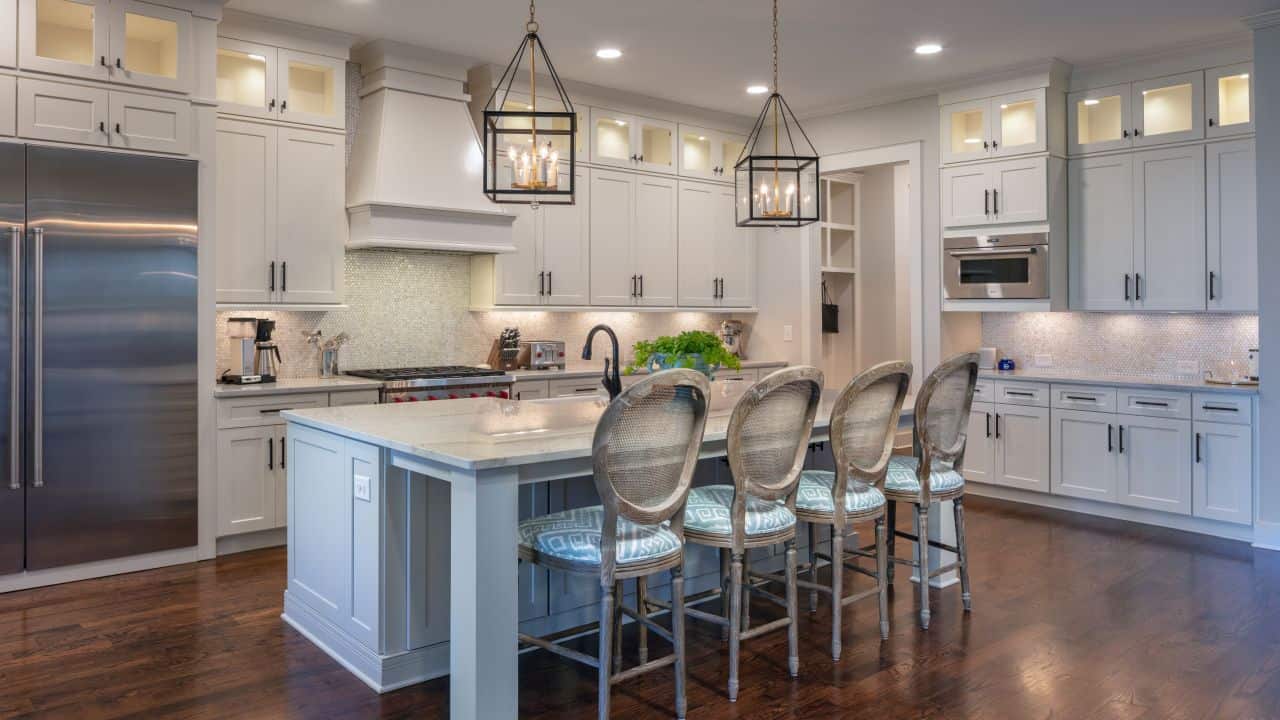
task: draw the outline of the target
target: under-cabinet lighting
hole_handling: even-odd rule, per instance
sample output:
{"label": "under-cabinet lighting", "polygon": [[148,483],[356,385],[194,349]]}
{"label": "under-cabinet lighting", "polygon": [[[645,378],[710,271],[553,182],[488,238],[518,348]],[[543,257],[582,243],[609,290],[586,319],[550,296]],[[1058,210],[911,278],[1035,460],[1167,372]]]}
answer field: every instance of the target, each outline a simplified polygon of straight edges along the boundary
{"label": "under-cabinet lighting", "polygon": [[914,51],[916,54],[923,55],[930,55],[940,53],[943,49],[940,44],[932,43],[925,43],[917,46]]}
{"label": "under-cabinet lighting", "polygon": [[1101,102],[1097,99],[1087,99],[1082,102],[1086,106],[1094,106],[1099,104]]}
{"label": "under-cabinet lighting", "polygon": [[618,59],[622,54],[620,50],[616,48],[600,48],[595,53],[597,58],[604,59]]}

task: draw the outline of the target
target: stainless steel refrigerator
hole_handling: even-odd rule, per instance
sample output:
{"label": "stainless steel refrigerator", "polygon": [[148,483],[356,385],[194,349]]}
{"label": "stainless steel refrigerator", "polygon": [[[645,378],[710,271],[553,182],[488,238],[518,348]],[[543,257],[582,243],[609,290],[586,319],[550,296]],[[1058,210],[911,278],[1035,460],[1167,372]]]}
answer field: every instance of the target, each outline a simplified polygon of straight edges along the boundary
{"label": "stainless steel refrigerator", "polygon": [[0,143],[0,459],[0,575],[193,546],[197,543],[197,167],[192,161]]}

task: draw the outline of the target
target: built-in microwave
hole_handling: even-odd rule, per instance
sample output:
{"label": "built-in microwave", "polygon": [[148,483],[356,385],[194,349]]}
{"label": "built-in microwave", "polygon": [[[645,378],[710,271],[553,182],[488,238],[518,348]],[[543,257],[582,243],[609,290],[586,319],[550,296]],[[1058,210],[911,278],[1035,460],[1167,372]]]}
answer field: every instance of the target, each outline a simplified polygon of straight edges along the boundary
{"label": "built-in microwave", "polygon": [[1049,299],[1049,233],[1028,233],[1006,235],[982,235],[945,238],[944,243],[944,286],[946,299]]}

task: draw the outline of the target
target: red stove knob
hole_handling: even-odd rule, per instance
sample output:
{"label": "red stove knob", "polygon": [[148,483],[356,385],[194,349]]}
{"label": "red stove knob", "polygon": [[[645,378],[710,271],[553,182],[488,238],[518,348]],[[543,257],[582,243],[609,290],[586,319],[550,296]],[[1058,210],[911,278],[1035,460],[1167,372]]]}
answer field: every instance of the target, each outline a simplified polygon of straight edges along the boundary
{"label": "red stove knob", "polygon": [[430,395],[425,398],[426,401],[433,401],[437,399],[434,395]]}
{"label": "red stove knob", "polygon": [[508,392],[504,390],[505,391],[500,391],[499,396],[500,397],[504,399],[506,399],[510,397]]}
{"label": "red stove knob", "polygon": [[541,358],[543,354],[542,351],[538,351],[535,353],[535,357],[540,358]]}
{"label": "red stove knob", "polygon": [[469,396],[471,398],[475,398],[479,397],[479,394],[475,392],[471,392]]}
{"label": "red stove knob", "polygon": [[565,355],[566,354],[562,351],[561,351],[557,353],[558,357],[562,357],[562,359]]}
{"label": "red stove knob", "polygon": [[395,403],[399,403],[404,402],[404,399],[400,397],[393,398]]}
{"label": "red stove knob", "polygon": [[414,396],[411,396],[407,398],[409,402],[414,402],[418,401],[419,398],[418,398]]}
{"label": "red stove knob", "polygon": [[448,397],[450,399],[457,399],[458,397],[458,395],[454,394],[449,394]]}
{"label": "red stove knob", "polygon": [[487,391],[486,394],[487,397],[495,397],[498,395],[493,391]]}

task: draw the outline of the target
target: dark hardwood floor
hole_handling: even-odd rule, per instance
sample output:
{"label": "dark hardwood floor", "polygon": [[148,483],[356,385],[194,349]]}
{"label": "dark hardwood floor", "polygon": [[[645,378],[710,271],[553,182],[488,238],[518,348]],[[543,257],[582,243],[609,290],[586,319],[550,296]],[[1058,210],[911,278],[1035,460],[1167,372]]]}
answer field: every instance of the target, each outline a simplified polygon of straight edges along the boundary
{"label": "dark hardwood floor", "polygon": [[[744,644],[741,699],[730,705],[724,694],[726,652],[715,631],[690,623],[689,718],[1125,718],[1280,718],[1280,553],[1256,552],[1244,544],[970,497],[967,502],[974,585],[974,612],[963,614],[957,586],[933,593],[933,628],[923,633],[916,624],[916,599],[902,569],[891,597],[892,636],[879,643],[874,601],[846,609],[844,658],[835,664],[828,657],[827,609],[801,618],[801,677],[787,677],[785,632]],[[0,596],[0,718],[434,718],[448,715],[448,680],[435,681],[379,697],[279,620],[286,554],[277,548],[202,563]],[[521,659],[521,716],[544,718],[595,717],[595,678],[592,671],[542,651]],[[631,719],[671,716],[670,673],[657,672],[614,689],[614,716]],[[772,617],[773,607],[753,605],[753,620]]]}

